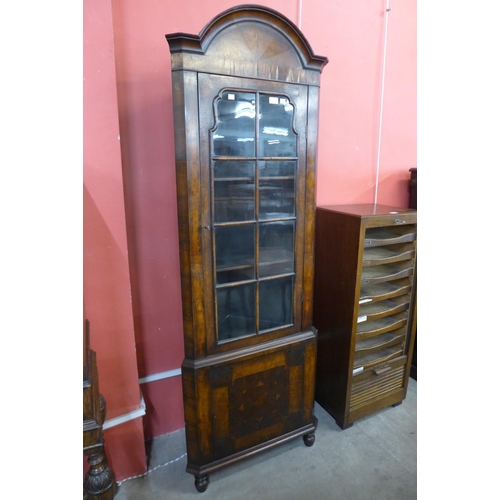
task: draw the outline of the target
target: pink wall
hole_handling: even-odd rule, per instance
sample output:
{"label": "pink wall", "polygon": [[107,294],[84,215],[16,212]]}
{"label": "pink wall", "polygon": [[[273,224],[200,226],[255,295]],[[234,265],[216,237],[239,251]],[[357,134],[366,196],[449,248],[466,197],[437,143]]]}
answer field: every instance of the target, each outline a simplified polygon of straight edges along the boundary
{"label": "pink wall", "polygon": [[[112,13],[106,12],[105,19],[91,19],[94,37],[102,38],[103,48],[86,53],[85,59],[96,65],[105,58],[107,71],[111,73],[111,59],[115,58],[116,88],[88,99],[85,106],[106,114],[105,125],[110,128],[87,138],[87,142],[113,165],[102,180],[97,177],[97,165],[90,165],[95,183],[86,187],[100,213],[112,208],[99,203],[105,198],[115,212],[103,218],[120,226],[100,233],[96,226],[94,235],[103,248],[115,240],[115,257],[107,262],[120,268],[108,270],[119,277],[123,271],[123,283],[118,286],[125,295],[130,293],[122,261],[129,261],[132,298],[133,328],[127,311],[127,325],[119,332],[116,326],[105,343],[122,351],[103,374],[105,387],[113,386],[112,366],[122,366],[121,355],[129,360],[134,329],[138,376],[144,377],[179,369],[183,358],[183,344],[176,204],[170,54],[164,34],[180,31],[197,35],[207,22],[222,11],[239,3],[229,0],[199,1],[169,0],[106,0],[112,4]],[[279,11],[300,27],[316,54],[330,58],[321,77],[317,204],[374,202],[375,190],[383,49],[385,0],[263,0],[258,3]],[[388,28],[384,103],[377,202],[407,206],[409,169],[416,166],[416,0],[392,0]],[[140,385],[146,404],[144,429],[146,439],[179,429],[184,426],[180,377],[175,376]],[[121,199],[123,186],[126,209],[128,256],[124,245],[124,224]],[[130,385],[131,401],[136,401],[138,390],[135,378],[136,389]],[[96,0],[84,0],[85,10],[96,4]],[[118,164],[123,171],[123,185],[119,186]],[[107,304],[111,310],[126,306],[122,304]],[[132,367],[126,377],[138,377]],[[112,74],[105,81],[112,86]],[[110,405],[110,410],[119,411],[118,406]],[[118,132],[121,138],[118,152]]]}
{"label": "pink wall", "polygon": [[[84,19],[84,73],[83,96],[84,101],[83,144],[84,167],[83,171],[84,189],[83,205],[84,223],[84,289],[85,315],[90,323],[91,348],[96,352],[99,380],[99,389],[107,403],[107,421],[114,418],[138,409],[141,403],[138,381],[138,375],[134,336],[125,215],[121,156],[118,136],[119,132],[111,5],[109,1],[85,0]],[[133,442],[134,454],[127,455],[120,452],[123,440],[105,434],[108,459],[115,471],[118,479],[138,470],[145,471],[146,466],[143,430],[141,426],[128,437],[129,446]]]}
{"label": "pink wall", "polygon": [[[315,52],[328,57],[329,61],[322,74],[319,134],[317,204],[371,203],[375,201],[375,188],[380,115],[383,52],[385,0],[308,0],[302,15],[302,30],[309,40]],[[382,119],[381,145],[377,202],[408,207],[409,199],[408,185],[409,169],[416,166],[416,1],[392,0],[388,17],[384,100]]]}

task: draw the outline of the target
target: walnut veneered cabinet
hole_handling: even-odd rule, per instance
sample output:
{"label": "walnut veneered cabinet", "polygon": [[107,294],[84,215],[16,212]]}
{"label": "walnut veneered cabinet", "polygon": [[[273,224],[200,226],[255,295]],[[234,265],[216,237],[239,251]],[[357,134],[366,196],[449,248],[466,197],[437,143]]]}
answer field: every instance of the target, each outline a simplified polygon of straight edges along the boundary
{"label": "walnut veneered cabinet", "polygon": [[317,336],[312,324],[315,192],[315,173],[320,72],[328,59],[314,55],[304,36],[291,22],[277,12],[261,6],[245,5],[227,10],[207,24],[199,36],[180,33],[166,35],[171,54],[175,133],[176,171],[185,351],[182,372],[187,452],[187,471],[195,475],[195,487],[203,492],[208,485],[208,475],[220,467],[302,435],[307,445],[313,445],[316,420],[313,413]]}
{"label": "walnut veneered cabinet", "polygon": [[406,396],[415,332],[417,210],[380,205],[351,205],[318,207],[316,215],[316,242],[313,321],[318,331],[318,345],[316,391],[316,401],[331,414],[342,429],[349,427],[357,420],[383,408],[401,403]]}

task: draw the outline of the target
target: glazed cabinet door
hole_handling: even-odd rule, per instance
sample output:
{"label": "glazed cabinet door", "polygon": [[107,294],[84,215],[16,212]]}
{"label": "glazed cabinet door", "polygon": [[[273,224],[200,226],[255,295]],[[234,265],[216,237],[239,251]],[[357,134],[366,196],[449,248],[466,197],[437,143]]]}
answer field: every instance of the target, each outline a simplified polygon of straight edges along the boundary
{"label": "glazed cabinet door", "polygon": [[214,353],[279,337],[300,331],[303,266],[303,251],[306,142],[304,133],[296,132],[306,130],[308,90],[305,86],[199,74],[200,132],[200,168],[202,213],[202,239],[206,289],[205,298],[207,329],[207,353]]}

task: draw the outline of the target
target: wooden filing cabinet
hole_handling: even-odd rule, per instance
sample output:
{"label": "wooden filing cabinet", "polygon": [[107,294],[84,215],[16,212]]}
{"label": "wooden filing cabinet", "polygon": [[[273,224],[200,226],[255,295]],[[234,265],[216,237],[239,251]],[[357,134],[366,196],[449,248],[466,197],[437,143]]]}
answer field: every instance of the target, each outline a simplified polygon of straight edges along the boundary
{"label": "wooden filing cabinet", "polygon": [[342,429],[349,427],[357,420],[388,406],[401,403],[406,396],[414,340],[416,289],[417,214],[414,209],[368,204],[317,207],[316,215],[316,236],[313,323],[318,330],[318,342],[316,388],[316,401],[331,414]]}

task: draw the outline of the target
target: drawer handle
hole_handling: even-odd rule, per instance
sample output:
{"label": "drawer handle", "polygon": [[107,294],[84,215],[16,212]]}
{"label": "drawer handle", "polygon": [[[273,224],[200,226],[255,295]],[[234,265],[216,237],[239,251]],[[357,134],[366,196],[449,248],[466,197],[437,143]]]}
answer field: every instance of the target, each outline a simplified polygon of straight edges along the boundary
{"label": "drawer handle", "polygon": [[379,369],[375,369],[374,372],[377,375],[381,375],[386,373],[392,370],[392,368],[391,366],[387,366]]}

